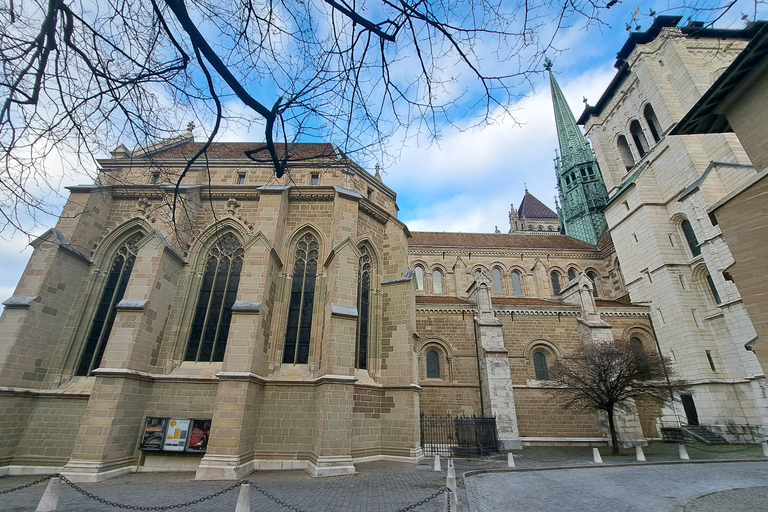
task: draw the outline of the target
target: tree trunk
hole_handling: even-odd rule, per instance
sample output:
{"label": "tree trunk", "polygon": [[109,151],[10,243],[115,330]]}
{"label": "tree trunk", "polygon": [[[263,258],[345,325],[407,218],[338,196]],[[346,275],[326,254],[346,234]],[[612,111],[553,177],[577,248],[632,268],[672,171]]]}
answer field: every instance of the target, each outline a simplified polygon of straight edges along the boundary
{"label": "tree trunk", "polygon": [[608,418],[610,432],[612,444],[612,455],[619,455],[619,448],[617,435],[614,418],[614,411],[611,407],[611,409],[606,410]]}

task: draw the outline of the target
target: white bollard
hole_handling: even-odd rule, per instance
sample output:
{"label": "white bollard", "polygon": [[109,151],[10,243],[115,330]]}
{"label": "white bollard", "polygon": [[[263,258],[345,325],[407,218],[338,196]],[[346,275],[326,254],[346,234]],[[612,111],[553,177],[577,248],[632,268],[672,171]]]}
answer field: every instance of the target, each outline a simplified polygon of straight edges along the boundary
{"label": "white bollard", "polygon": [[436,454],[435,457],[433,467],[433,471],[441,471],[441,465],[440,458],[439,454]]}
{"label": "white bollard", "polygon": [[458,498],[456,482],[455,477],[448,476],[446,479],[446,486],[450,492],[445,492],[445,503],[444,510],[447,512],[458,512]]}
{"label": "white bollard", "polygon": [[763,451],[763,453],[765,457],[768,457],[768,442],[765,441],[761,443]]}
{"label": "white bollard", "polygon": [[686,448],[684,444],[679,444],[679,458],[682,460],[688,460],[690,459]]}
{"label": "white bollard", "polygon": [[594,463],[602,464],[603,462],[598,448],[594,447],[596,448],[593,448],[593,459]]}
{"label": "white bollard", "polygon": [[646,462],[646,459],[641,446],[637,445],[636,448],[636,460],[639,462]]}
{"label": "white bollard", "polygon": [[236,506],[235,512],[251,512],[250,491],[250,483],[241,483],[240,488],[238,499]]}
{"label": "white bollard", "polygon": [[508,467],[515,467],[515,464],[513,455],[510,451],[508,454],[508,458],[507,463]]}
{"label": "white bollard", "polygon": [[61,479],[58,477],[52,477],[49,482],[47,487],[36,509],[36,512],[51,512],[56,511],[60,492],[60,487]]}

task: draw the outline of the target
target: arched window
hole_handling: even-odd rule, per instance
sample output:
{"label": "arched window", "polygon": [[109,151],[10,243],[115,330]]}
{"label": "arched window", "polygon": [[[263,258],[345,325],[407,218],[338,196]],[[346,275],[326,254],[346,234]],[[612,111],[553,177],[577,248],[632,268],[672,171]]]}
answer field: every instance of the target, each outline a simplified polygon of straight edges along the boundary
{"label": "arched window", "polygon": [[619,281],[620,286],[623,286],[624,282],[623,274],[622,273],[619,260],[617,259],[615,260],[614,269],[617,277]]}
{"label": "arched window", "polygon": [[299,240],[296,247],[294,268],[283,357],[283,363],[304,364],[308,362],[314,301],[315,285],[319,252],[318,242],[313,235],[308,233]]}
{"label": "arched window", "polygon": [[434,350],[430,350],[426,355],[427,371],[427,378],[441,378],[440,367],[440,358],[438,352]]}
{"label": "arched window", "polygon": [[357,301],[358,317],[356,337],[356,346],[355,367],[361,369],[367,369],[369,337],[370,299],[371,265],[371,261],[366,245],[360,248],[361,254],[359,265],[358,288],[358,297]]}
{"label": "arched window", "polygon": [[522,290],[520,273],[514,270],[511,274],[513,293],[515,296],[519,296],[523,295]]}
{"label": "arched window", "polygon": [[492,272],[493,276],[493,280],[494,292],[499,293],[503,293],[502,272],[498,267],[494,267]]}
{"label": "arched window", "polygon": [[640,373],[646,372],[648,369],[648,364],[646,352],[642,342],[639,338],[635,337],[630,337],[630,346],[634,355],[635,361],[637,368]]}
{"label": "arched window", "polygon": [[243,249],[238,239],[231,233],[227,233],[216,242],[210,249],[204,272],[203,279],[192,325],[185,360],[190,361],[218,362],[223,361],[232,314],[231,310],[236,298],[243,261]]}
{"label": "arched window", "polygon": [[560,276],[558,272],[554,271],[551,274],[551,282],[554,295],[559,295],[561,291]]}
{"label": "arched window", "polygon": [[576,278],[576,273],[574,269],[572,268],[568,270],[568,275],[569,281],[570,281]]}
{"label": "arched window", "polygon": [[543,226],[539,225],[538,227],[538,231],[543,231]]}
{"label": "arched window", "polygon": [[414,270],[415,270],[416,279],[417,285],[417,289],[419,290],[423,290],[424,288],[424,269],[420,266],[416,266]]}
{"label": "arched window", "polygon": [[694,257],[699,256],[701,252],[698,241],[691,225],[689,221],[686,219],[681,222],[681,227],[684,233],[686,240],[691,252]]}
{"label": "arched window", "polygon": [[646,104],[643,111],[645,119],[651,132],[653,138],[655,142],[659,142],[661,130],[660,125],[651,104]]}
{"label": "arched window", "polygon": [[549,380],[548,366],[546,357],[544,353],[540,352],[535,352],[533,355],[533,359],[535,375],[536,380]]}
{"label": "arched window", "polygon": [[82,376],[90,375],[92,370],[99,367],[116,315],[116,306],[122,299],[126,290],[138,250],[137,245],[144,236],[144,233],[136,233],[120,246],[112,263],[96,314],[93,320],[90,332],[75,375]]}
{"label": "arched window", "polygon": [[598,276],[597,275],[594,271],[588,271],[587,273],[587,277],[589,278],[592,283],[593,287],[593,295],[594,297],[598,297],[597,281]]}
{"label": "arched window", "polygon": [[717,304],[721,304],[721,299],[718,292],[714,282],[710,274],[707,274],[706,279],[713,298]]}
{"label": "arched window", "polygon": [[617,146],[623,163],[627,171],[633,168],[635,164],[634,159],[626,138],[624,135],[620,135],[617,140]]}
{"label": "arched window", "polygon": [[443,274],[439,269],[435,269],[432,274],[433,286],[433,294],[441,295],[443,292],[443,287],[442,282]]}
{"label": "arched window", "polygon": [[638,120],[633,120],[630,125],[630,132],[633,140],[640,156],[643,157],[647,152],[649,147],[645,136],[641,126]]}

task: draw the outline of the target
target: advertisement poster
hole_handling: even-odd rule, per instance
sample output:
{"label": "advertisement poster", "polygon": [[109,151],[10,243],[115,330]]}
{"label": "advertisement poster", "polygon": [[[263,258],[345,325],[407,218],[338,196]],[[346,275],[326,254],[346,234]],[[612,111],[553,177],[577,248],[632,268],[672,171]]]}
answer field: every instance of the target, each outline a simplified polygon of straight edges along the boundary
{"label": "advertisement poster", "polygon": [[171,418],[168,422],[165,434],[165,440],[163,449],[167,451],[184,451],[186,446],[189,432],[190,419]]}
{"label": "advertisement poster", "polygon": [[140,449],[145,450],[161,450],[163,449],[166,426],[169,418],[147,417],[145,429],[140,445]]}
{"label": "advertisement poster", "polygon": [[211,419],[192,419],[190,429],[189,442],[187,447],[187,451],[194,452],[205,452],[210,434]]}

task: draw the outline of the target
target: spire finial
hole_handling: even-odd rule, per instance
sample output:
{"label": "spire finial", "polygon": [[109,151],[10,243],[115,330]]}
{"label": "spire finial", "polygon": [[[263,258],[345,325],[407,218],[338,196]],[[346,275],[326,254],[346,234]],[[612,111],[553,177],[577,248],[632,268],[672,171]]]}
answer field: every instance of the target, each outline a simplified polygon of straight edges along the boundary
{"label": "spire finial", "polygon": [[191,132],[190,133],[194,130],[195,126],[195,125],[194,121],[190,121],[187,126],[187,132]]}
{"label": "spire finial", "polygon": [[545,56],[544,60],[544,64],[545,70],[552,72],[551,71],[552,65],[552,61],[547,57]]}
{"label": "spire finial", "polygon": [[380,167],[379,163],[376,163],[375,166],[375,178],[379,180],[380,181],[382,180],[380,172]]}
{"label": "spire finial", "polygon": [[525,194],[528,194],[529,192],[527,187],[527,183],[524,182],[525,192]]}

